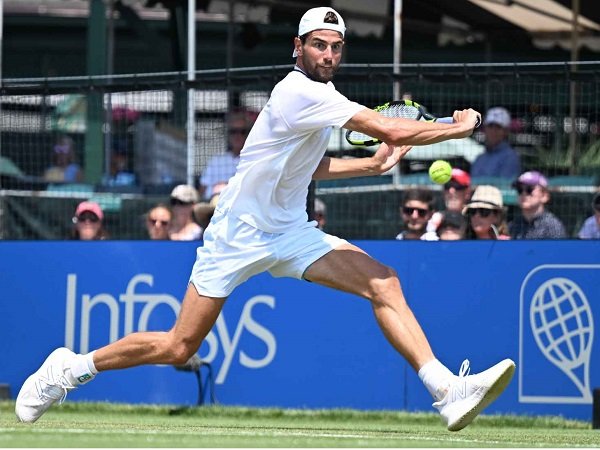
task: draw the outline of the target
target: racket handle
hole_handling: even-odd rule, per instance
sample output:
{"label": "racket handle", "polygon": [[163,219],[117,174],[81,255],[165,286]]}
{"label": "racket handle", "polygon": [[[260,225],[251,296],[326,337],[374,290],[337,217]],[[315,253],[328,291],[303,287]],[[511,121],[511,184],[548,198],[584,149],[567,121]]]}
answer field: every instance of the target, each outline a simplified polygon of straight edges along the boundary
{"label": "racket handle", "polygon": [[[449,124],[453,123],[453,118],[451,117],[444,117],[436,119],[436,122],[444,123],[448,123]],[[481,119],[478,115],[476,123],[474,128],[478,128],[481,124]]]}

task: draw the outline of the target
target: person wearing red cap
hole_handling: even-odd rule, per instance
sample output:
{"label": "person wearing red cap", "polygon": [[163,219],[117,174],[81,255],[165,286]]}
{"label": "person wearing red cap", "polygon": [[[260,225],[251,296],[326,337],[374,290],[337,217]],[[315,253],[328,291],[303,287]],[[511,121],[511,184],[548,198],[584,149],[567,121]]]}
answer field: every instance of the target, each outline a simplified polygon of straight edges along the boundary
{"label": "person wearing red cap", "polygon": [[108,238],[108,234],[103,225],[104,214],[102,209],[98,203],[90,201],[84,201],[77,206],[74,217],[72,219],[74,225],[72,230],[71,237],[74,240],[103,240]]}
{"label": "person wearing red cap", "polygon": [[[436,358],[424,333],[405,299],[398,276],[394,269],[372,258],[356,245],[319,229],[316,222],[308,218],[306,201],[311,180],[343,178],[382,174],[395,167],[413,145],[422,145],[471,136],[480,114],[472,109],[455,110],[452,124],[385,117],[372,109],[350,100],[337,90],[331,81],[341,62],[346,26],[340,14],[330,7],[308,9],[301,19],[294,42],[295,67],[276,85],[246,138],[235,173],[221,193],[210,223],[204,232],[203,244],[199,247],[180,312],[172,329],[167,332],[136,332],[82,356],[64,347],[54,350],[38,370],[25,381],[17,397],[15,412],[21,422],[34,423],[54,404],[63,401],[67,392],[91,381],[100,372],[149,364],[183,365],[193,356],[215,323],[228,297],[243,281],[267,270],[273,277],[285,277],[308,281],[362,297],[370,301],[377,322],[391,345],[413,368],[432,397],[449,430],[456,431],[465,427],[505,389],[514,373],[515,363],[507,358],[479,374],[469,374],[469,361],[464,362],[458,375],[454,374]],[[383,142],[372,155],[363,158],[345,159],[325,156],[334,126],[370,134]]]}
{"label": "person wearing red cap", "polygon": [[448,182],[444,184],[444,189],[443,193],[445,210],[441,211],[436,211],[432,216],[427,225],[427,233],[436,233],[443,220],[445,211],[451,211],[461,213],[464,207],[469,200],[471,193],[471,178],[469,173],[459,168],[452,168],[451,174],[451,178]]}

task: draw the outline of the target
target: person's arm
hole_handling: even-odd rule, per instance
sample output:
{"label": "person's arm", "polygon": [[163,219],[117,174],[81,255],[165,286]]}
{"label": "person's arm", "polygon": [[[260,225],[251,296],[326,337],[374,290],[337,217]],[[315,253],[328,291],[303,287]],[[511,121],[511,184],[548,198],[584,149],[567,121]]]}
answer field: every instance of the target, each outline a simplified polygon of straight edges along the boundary
{"label": "person's arm", "polygon": [[354,115],[342,128],[349,129],[367,134],[391,145],[426,145],[453,139],[467,137],[471,135],[480,115],[477,111],[470,109],[455,111],[453,117],[455,123],[449,124],[435,122],[417,121],[411,119],[395,118],[388,118],[371,109],[363,109]]}
{"label": "person's arm", "polygon": [[400,160],[412,147],[410,146],[389,146],[386,144],[381,144],[376,152],[373,156],[360,158],[346,159],[327,157],[323,157],[313,175],[313,180],[320,180],[346,178],[354,177],[378,175],[384,173],[396,165]]}

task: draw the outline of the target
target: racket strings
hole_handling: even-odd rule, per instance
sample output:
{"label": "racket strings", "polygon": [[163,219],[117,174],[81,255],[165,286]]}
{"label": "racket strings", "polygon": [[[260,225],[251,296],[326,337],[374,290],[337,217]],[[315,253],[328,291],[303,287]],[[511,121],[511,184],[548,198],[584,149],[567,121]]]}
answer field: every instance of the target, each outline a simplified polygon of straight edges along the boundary
{"label": "racket strings", "polygon": [[[385,105],[375,110],[385,117],[394,118],[402,118],[416,120],[421,118],[421,112],[417,107],[400,103],[398,104]],[[349,141],[358,143],[371,142],[379,142],[379,140],[361,132],[355,131],[350,131],[347,137]]]}

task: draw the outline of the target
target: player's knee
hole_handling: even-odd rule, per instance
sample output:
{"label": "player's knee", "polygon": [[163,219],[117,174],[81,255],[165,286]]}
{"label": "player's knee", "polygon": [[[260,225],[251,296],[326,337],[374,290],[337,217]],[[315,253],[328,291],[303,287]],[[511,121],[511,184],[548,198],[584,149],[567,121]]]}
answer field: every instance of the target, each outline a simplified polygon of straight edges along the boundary
{"label": "player's knee", "polygon": [[186,363],[189,359],[198,349],[194,347],[183,341],[173,345],[170,351],[170,363],[174,365],[182,365]]}
{"label": "player's knee", "polygon": [[192,355],[197,351],[196,347],[186,340],[178,339],[170,333],[167,333],[161,341],[156,344],[159,348],[155,349],[162,355],[162,359],[166,364],[177,365],[185,364]]}
{"label": "player's knee", "polygon": [[380,275],[373,278],[370,282],[369,291],[370,289],[370,299],[374,304],[381,305],[385,305],[389,304],[395,300],[400,292],[400,285],[396,271],[390,267],[384,266]]}

